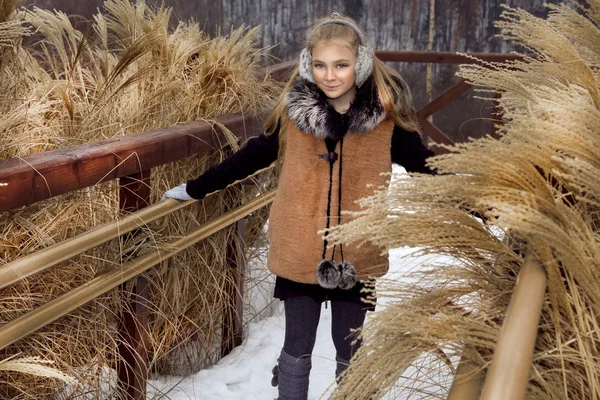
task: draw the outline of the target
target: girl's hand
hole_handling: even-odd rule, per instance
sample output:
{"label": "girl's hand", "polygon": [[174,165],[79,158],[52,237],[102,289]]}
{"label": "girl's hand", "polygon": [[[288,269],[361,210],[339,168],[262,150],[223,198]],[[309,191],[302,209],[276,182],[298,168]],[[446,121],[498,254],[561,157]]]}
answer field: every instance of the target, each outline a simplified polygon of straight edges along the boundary
{"label": "girl's hand", "polygon": [[185,201],[194,199],[192,197],[188,195],[188,194],[186,190],[187,183],[186,185],[185,183],[180,185],[165,192],[161,199],[161,201],[162,201],[168,198],[171,198]]}

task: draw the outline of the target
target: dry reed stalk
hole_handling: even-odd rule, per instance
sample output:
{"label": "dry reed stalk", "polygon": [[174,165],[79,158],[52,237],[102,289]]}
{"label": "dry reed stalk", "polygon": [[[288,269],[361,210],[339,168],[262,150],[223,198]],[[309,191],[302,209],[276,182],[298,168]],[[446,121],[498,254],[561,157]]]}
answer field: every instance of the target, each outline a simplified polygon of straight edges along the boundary
{"label": "dry reed stalk", "polygon": [[[593,0],[582,17],[565,5],[551,6],[548,20],[536,18],[519,9],[506,8],[498,25],[502,30],[502,37],[519,43],[537,56],[521,62],[493,63],[483,67],[463,65],[458,73],[488,95],[499,94],[505,122],[499,140],[488,137],[448,147],[451,153],[433,158],[430,163],[441,174],[434,176],[399,177],[388,189],[362,201],[364,211],[355,214],[356,219],[339,227],[333,234],[337,241],[371,241],[387,249],[411,245],[419,255],[440,256],[428,262],[406,282],[381,282],[377,296],[394,299],[361,330],[364,341],[343,382],[330,398],[375,398],[392,389],[402,398],[445,398],[452,380],[453,370],[461,355],[483,370],[487,369],[525,251],[532,252],[544,263],[548,276],[548,284],[527,392],[527,399],[600,399],[600,377],[600,331],[597,318],[600,313],[600,295],[596,285],[600,277],[599,191],[600,162],[599,31],[600,1]],[[434,376],[429,382],[399,378],[416,370],[419,376]],[[475,211],[486,218],[485,224],[464,211]]]}
{"label": "dry reed stalk", "polygon": [[[166,7],[153,8],[140,1],[108,0],[105,4],[106,13],[95,15],[88,31],[78,31],[64,14],[35,9],[12,15],[36,30],[38,42],[26,48],[17,40],[12,47],[11,57],[3,56],[0,83],[0,158],[9,158],[164,127],[183,122],[239,112],[256,113],[274,100],[281,86],[268,78],[258,78],[255,73],[263,64],[267,49],[256,48],[257,30],[242,27],[225,36],[208,37],[195,22],[180,22],[175,29],[168,29],[172,10]],[[225,299],[223,288],[228,275],[224,249],[234,240],[231,229],[225,229],[146,274],[150,284],[150,368],[153,373],[193,371],[215,359]],[[121,309],[128,306],[122,293],[113,291],[0,352],[0,360],[14,356],[35,357],[53,363],[56,369],[76,379],[80,385],[65,387],[54,378],[0,371],[0,398],[71,398],[86,392],[95,399],[114,392],[114,380],[106,378],[118,361],[116,323]],[[273,179],[268,173],[253,184],[233,187],[169,216],[159,232],[154,228],[143,229],[135,236],[112,241],[1,291],[0,321],[7,322],[89,280],[106,269],[116,268],[132,257],[184,233],[272,185]],[[0,264],[65,239],[99,224],[119,218],[117,182],[109,182],[0,214]],[[151,202],[157,201],[165,190],[197,175],[224,157],[223,150],[183,160],[154,170],[151,177]],[[266,213],[260,210],[248,222],[250,241],[260,241]],[[181,366],[172,349],[186,339],[191,350],[188,364]],[[237,148],[237,142],[231,134],[223,145]]]}

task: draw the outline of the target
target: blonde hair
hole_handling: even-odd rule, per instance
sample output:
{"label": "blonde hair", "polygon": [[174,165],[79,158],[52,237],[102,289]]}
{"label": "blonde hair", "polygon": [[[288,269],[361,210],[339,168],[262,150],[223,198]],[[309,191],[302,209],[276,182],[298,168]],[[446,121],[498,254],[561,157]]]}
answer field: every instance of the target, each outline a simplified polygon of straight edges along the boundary
{"label": "blonde hair", "polygon": [[[407,85],[399,73],[375,57],[373,61],[373,79],[380,102],[387,116],[394,121],[396,125],[410,131],[420,131],[413,104],[411,92]],[[360,38],[352,28],[344,24],[332,23],[318,26],[323,22],[332,19],[343,19],[357,26],[365,38],[366,36],[362,28],[351,18],[339,15],[331,16],[316,20],[307,35],[306,46],[311,51],[319,41],[342,41],[357,53],[360,42]],[[265,126],[267,134],[279,133],[279,159],[281,162],[285,144],[285,128],[288,122],[288,118],[286,110],[286,98],[300,72],[297,67],[292,74],[290,79],[284,87],[277,104],[265,122]]]}

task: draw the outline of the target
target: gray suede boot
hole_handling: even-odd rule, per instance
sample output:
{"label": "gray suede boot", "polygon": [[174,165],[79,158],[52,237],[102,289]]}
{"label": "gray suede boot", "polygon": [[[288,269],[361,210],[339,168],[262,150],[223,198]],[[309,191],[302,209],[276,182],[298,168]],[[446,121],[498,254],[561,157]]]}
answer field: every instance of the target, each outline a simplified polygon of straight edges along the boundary
{"label": "gray suede boot", "polygon": [[278,387],[279,395],[278,400],[307,400],[309,382],[309,376],[311,368],[311,357],[307,356],[298,358],[291,356],[282,350],[278,361],[278,365],[274,374],[276,373],[276,383]]}

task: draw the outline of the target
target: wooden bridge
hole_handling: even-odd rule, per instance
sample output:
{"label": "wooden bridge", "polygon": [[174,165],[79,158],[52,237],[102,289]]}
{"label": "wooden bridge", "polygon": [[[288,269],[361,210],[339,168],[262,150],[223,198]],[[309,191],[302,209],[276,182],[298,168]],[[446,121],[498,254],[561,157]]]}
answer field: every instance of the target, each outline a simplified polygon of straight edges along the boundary
{"label": "wooden bridge", "polygon": [[[263,118],[238,115],[228,115],[217,118],[218,125],[197,121],[94,143],[0,161],[0,211],[6,211],[112,180],[119,180],[120,208],[125,215],[119,220],[96,227],[84,233],[6,264],[0,267],[0,290],[110,240],[133,231],[188,205],[194,201],[181,202],[172,199],[151,205],[149,180],[154,167],[174,162],[199,153],[218,150],[226,142],[220,124],[228,128],[241,140],[260,134]],[[118,369],[121,390],[131,399],[145,399],[148,360],[147,347],[148,304],[143,301],[148,292],[148,283],[140,274],[197,242],[269,204],[273,200],[275,191],[271,191],[211,221],[164,247],[138,257],[115,269],[98,276],[87,283],[0,327],[0,350],[69,313],[95,298],[135,278],[135,287],[131,306],[124,310],[120,328],[125,343],[120,347],[123,360]],[[518,280],[487,376],[475,372],[474,367],[465,360],[461,360],[448,398],[452,400],[523,399],[525,392],[546,283],[544,268],[532,259],[527,258]],[[228,289],[229,298],[222,331],[222,357],[242,342],[243,250],[232,249],[228,250],[234,285]],[[471,85],[462,80],[416,111],[424,136],[434,143],[453,144],[452,140],[426,119],[470,89]],[[385,62],[439,63],[458,64],[477,63],[475,59],[453,53],[380,51],[376,55]],[[278,79],[286,80],[296,64],[295,60],[269,68],[269,72]],[[514,55],[496,54],[472,54],[483,61],[503,61],[519,57]]]}

